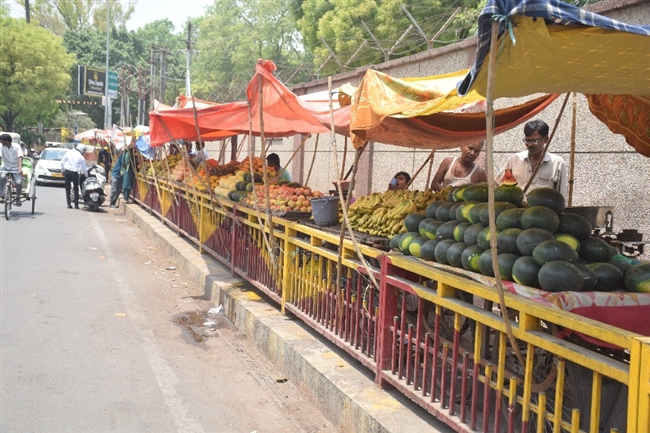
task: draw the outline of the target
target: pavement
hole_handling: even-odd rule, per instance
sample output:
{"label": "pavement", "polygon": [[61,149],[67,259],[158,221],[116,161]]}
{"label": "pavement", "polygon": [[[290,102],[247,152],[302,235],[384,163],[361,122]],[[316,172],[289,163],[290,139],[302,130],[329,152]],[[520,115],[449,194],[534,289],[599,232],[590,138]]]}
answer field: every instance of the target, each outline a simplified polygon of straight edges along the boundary
{"label": "pavement", "polygon": [[264,300],[254,288],[242,279],[231,276],[230,270],[207,254],[200,254],[194,244],[179,236],[160,220],[135,204],[129,204],[124,208],[125,216],[139,227],[147,237],[172,258],[180,269],[192,278],[196,285],[203,288],[205,299],[209,299],[215,306],[222,306],[226,315],[249,340],[253,346],[277,367],[327,418],[341,432],[413,433],[446,432],[454,431],[395,390],[382,389],[375,385],[373,374],[351,357],[324,339],[298,320],[281,314],[278,306]]}

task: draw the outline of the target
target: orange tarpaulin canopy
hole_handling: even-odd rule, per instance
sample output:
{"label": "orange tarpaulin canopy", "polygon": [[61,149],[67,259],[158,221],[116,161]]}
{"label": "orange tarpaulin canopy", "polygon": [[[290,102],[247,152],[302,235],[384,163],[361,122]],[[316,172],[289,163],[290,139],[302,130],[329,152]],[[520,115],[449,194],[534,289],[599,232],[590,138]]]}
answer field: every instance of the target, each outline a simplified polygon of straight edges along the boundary
{"label": "orange tarpaulin canopy", "polygon": [[[259,83],[262,82],[263,116],[265,136],[270,138],[285,137],[299,134],[320,133],[327,133],[330,129],[323,124],[325,115],[314,111],[308,103],[302,101],[272,74],[276,67],[273,62],[259,60],[256,66],[256,73],[249,83],[247,89],[248,102],[235,102],[201,107],[197,101],[197,116],[199,130],[203,139],[218,139],[239,134],[248,134],[250,130],[250,121],[252,117],[252,134],[258,137],[261,132],[259,106],[260,91]],[[183,97],[179,100],[186,108],[150,112],[151,138],[151,146],[158,146],[173,140],[198,140],[191,100]],[[337,113],[336,117],[344,126],[349,120],[349,115]],[[342,109],[341,113],[350,111],[346,109]],[[329,123],[329,112],[326,119]],[[249,102],[251,110],[249,118]],[[340,127],[342,132],[346,127]]]}

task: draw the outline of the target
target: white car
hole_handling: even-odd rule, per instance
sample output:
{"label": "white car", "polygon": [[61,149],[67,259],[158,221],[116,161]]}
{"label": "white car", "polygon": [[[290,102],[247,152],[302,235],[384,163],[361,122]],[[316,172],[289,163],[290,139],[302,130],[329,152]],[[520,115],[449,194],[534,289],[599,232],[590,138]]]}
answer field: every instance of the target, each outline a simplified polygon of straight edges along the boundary
{"label": "white car", "polygon": [[37,184],[64,184],[64,177],[61,168],[61,161],[69,149],[63,148],[45,148],[42,152],[34,170]]}

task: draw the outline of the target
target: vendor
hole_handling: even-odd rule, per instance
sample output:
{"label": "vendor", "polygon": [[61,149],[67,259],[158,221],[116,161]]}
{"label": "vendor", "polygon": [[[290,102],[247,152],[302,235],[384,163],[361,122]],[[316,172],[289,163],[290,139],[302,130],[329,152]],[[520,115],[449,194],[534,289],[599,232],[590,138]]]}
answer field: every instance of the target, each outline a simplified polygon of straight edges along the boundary
{"label": "vendor", "polygon": [[561,193],[566,198],[568,197],[566,164],[563,158],[547,151],[542,160],[543,150],[549,139],[549,126],[542,120],[533,120],[525,124],[523,142],[528,150],[512,155],[496,178],[496,182],[500,183],[506,170],[510,169],[520,188],[524,188],[533,174],[537,166],[541,164],[537,173],[528,190],[529,191],[539,188],[552,188]]}
{"label": "vendor", "polygon": [[407,173],[402,171],[395,174],[395,175],[391,180],[388,187],[389,190],[405,190],[411,180],[411,176]]}
{"label": "vendor", "polygon": [[435,191],[440,191],[448,186],[459,186],[472,183],[487,182],[487,177],[485,171],[474,162],[480,154],[482,150],[484,142],[479,142],[461,147],[461,153],[460,157],[448,158],[443,159],[432,181],[431,189]]}
{"label": "vendor", "polygon": [[195,155],[192,161],[199,165],[205,162],[209,159],[208,151],[204,149],[204,142],[200,140],[200,141],[195,142]]}
{"label": "vendor", "polygon": [[[284,181],[292,182],[292,180],[288,170],[285,169],[283,170],[280,164],[279,156],[275,153],[272,153],[267,156],[267,166],[274,168],[276,173],[280,175],[277,179],[277,182]],[[282,171],[282,173],[279,172]]]}

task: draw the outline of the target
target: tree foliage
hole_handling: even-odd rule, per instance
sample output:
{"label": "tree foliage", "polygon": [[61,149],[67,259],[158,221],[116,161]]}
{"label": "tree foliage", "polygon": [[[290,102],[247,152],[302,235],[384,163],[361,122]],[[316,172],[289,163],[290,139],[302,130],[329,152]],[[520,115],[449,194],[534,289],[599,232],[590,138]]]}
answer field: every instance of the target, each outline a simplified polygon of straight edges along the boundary
{"label": "tree foliage", "polygon": [[0,27],[2,31],[0,39],[0,121],[4,129],[12,131],[19,124],[34,123],[53,113],[58,109],[57,98],[66,94],[71,79],[69,71],[74,62],[74,56],[67,53],[63,45],[61,38],[35,24],[28,24],[24,19],[0,18]]}
{"label": "tree foliage", "polygon": [[[68,30],[77,31],[93,27],[97,30],[106,30],[107,6],[104,1],[90,0],[31,0],[30,5],[31,16],[43,26],[58,35],[64,35]],[[134,13],[137,0],[127,0],[126,6],[119,0],[114,0],[110,3],[111,9],[111,26],[123,27]],[[17,0],[20,5],[25,6],[25,0]]]}
{"label": "tree foliage", "polygon": [[273,60],[277,64],[281,76],[295,70],[300,64],[300,58],[296,53],[300,47],[299,38],[294,19],[288,9],[293,0],[216,0],[199,24],[197,48],[199,52],[198,58],[192,67],[193,91],[200,98],[224,101],[236,99],[242,99],[245,86],[252,76],[257,59]]}

